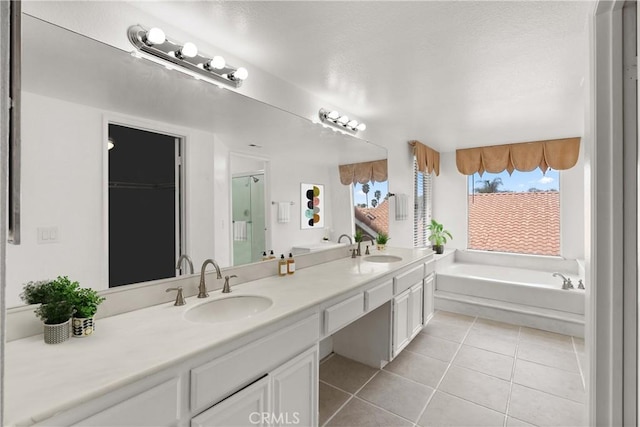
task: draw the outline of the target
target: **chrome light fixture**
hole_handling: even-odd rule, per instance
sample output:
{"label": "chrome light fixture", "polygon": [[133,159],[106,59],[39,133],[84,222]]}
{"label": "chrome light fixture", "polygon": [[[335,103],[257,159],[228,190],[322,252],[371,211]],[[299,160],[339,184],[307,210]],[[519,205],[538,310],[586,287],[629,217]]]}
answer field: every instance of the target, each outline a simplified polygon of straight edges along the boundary
{"label": "chrome light fixture", "polygon": [[207,57],[207,55],[198,52],[198,48],[194,43],[188,42],[183,44],[170,40],[160,28],[153,28],[147,29],[139,25],[133,25],[128,30],[128,37],[130,41],[139,51],[180,67],[175,69],[182,70],[195,77],[203,77],[211,80],[215,83],[223,83],[238,88],[248,76],[248,71],[243,67],[236,68],[226,63],[225,59],[220,56]]}
{"label": "chrome light fixture", "polygon": [[342,115],[338,112],[334,110],[329,111],[322,108],[319,111],[319,117],[322,123],[325,123],[333,126],[337,128],[348,132],[355,135],[358,131],[363,131],[366,129],[366,125],[355,120],[349,118],[348,116]]}

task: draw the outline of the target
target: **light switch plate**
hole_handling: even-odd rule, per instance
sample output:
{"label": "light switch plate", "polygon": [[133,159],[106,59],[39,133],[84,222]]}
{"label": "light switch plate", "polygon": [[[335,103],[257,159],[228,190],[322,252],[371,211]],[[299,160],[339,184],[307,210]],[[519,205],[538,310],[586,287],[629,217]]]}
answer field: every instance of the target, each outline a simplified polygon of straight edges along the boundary
{"label": "light switch plate", "polygon": [[37,243],[42,244],[59,243],[59,236],[58,227],[55,226],[51,227],[37,227]]}

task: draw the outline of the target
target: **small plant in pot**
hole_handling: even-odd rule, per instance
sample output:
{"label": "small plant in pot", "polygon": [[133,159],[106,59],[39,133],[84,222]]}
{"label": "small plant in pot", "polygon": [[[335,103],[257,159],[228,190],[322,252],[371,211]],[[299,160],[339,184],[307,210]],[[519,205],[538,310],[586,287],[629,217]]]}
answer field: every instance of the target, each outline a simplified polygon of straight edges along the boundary
{"label": "small plant in pot", "polygon": [[384,250],[387,243],[390,239],[388,235],[384,232],[380,232],[376,237],[376,241],[377,249],[380,251]]}
{"label": "small plant in pot", "polygon": [[33,282],[29,282],[24,286],[23,293],[19,296],[28,304],[41,304],[34,312],[44,323],[44,339],[45,343],[52,344],[60,343],[66,341],[70,335],[70,319],[74,312],[74,300],[77,283],[72,283],[65,277],[60,277],[52,281],[48,280]]}
{"label": "small plant in pot", "polygon": [[453,238],[450,232],[444,229],[443,225],[439,223],[433,218],[427,228],[431,233],[428,238],[432,243],[432,248],[436,254],[442,254],[444,251],[444,244],[447,243],[447,237],[452,240]]}
{"label": "small plant in pot", "polygon": [[95,321],[94,317],[97,311],[98,306],[106,299],[100,296],[95,290],[88,288],[76,288],[73,298],[73,303],[75,311],[72,321],[72,331],[74,337],[86,337],[91,335],[95,329]]}

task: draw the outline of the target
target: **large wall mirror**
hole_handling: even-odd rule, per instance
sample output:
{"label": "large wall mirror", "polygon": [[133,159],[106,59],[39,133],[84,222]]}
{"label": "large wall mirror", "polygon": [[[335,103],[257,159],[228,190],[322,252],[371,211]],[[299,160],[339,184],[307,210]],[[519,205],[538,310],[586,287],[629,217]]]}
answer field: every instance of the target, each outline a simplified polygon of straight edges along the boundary
{"label": "large wall mirror", "polygon": [[[174,258],[183,253],[190,255],[197,270],[205,258],[215,258],[222,266],[259,261],[262,250],[289,251],[291,247],[314,243],[350,230],[352,219],[350,187],[339,184],[338,165],[387,158],[386,150],[369,142],[325,128],[309,120],[145,60],[28,15],[23,15],[22,202],[22,244],[7,247],[7,306],[21,305],[19,297],[24,282],[66,275],[85,286],[106,290],[115,273],[110,258],[122,265],[162,264],[162,275],[179,275]],[[325,185],[327,221],[323,230],[304,230],[300,226],[300,183],[316,183]],[[161,142],[144,143],[136,154],[126,154],[124,173],[110,175],[110,157],[127,144],[113,129],[162,135]],[[153,244],[155,238],[170,239],[164,255],[149,254],[143,244],[132,251],[112,252],[113,228],[122,226],[121,241]],[[149,219],[146,230],[133,226],[134,212],[142,208],[135,194],[156,193],[158,206],[141,215]],[[292,202],[290,223],[277,223],[273,202]],[[242,238],[243,227],[234,230],[234,221],[249,221],[263,231],[249,242]],[[109,211],[117,197],[121,198],[118,223]],[[255,207],[231,206],[246,196]],[[118,281],[118,285],[146,279],[126,276]],[[253,191],[241,197],[233,188]],[[237,216],[253,212],[251,220]],[[157,156],[160,150],[167,154],[161,161]],[[166,174],[154,169],[162,165]]]}

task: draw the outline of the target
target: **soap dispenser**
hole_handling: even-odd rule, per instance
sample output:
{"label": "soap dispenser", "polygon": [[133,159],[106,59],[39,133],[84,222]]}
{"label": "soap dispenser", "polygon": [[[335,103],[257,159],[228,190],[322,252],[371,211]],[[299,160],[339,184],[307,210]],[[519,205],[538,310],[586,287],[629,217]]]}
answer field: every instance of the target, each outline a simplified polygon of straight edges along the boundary
{"label": "soap dispenser", "polygon": [[287,262],[284,257],[284,254],[281,254],[281,257],[278,263],[278,272],[279,276],[285,276],[287,273]]}
{"label": "soap dispenser", "polygon": [[291,275],[294,274],[295,270],[295,260],[292,255],[290,252],[289,257],[287,260],[287,274]]}
{"label": "soap dispenser", "polygon": [[266,251],[263,251],[262,258],[263,261],[269,260],[269,256],[268,258]]}
{"label": "soap dispenser", "polygon": [[273,250],[271,250],[269,255],[268,259],[274,259],[276,258],[274,254]]}

